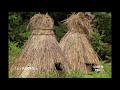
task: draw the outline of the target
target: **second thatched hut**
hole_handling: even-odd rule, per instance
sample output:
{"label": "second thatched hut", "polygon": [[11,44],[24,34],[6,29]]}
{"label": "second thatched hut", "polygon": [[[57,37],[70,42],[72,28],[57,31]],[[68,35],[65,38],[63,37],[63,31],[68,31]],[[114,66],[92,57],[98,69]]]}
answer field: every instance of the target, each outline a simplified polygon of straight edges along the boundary
{"label": "second thatched hut", "polygon": [[91,26],[91,19],[89,18],[93,18],[88,15],[88,16],[87,18],[87,13],[81,12],[77,13],[74,13],[69,17],[65,20],[64,20],[65,22],[64,23],[68,29],[69,30],[65,35],[60,41],[59,45],[67,58],[68,62],[69,61],[71,68],[69,68],[73,71],[81,71],[83,73],[87,73],[93,71],[94,68],[93,67],[101,65],[98,57],[96,53],[92,47],[87,37],[88,33],[92,31]]}

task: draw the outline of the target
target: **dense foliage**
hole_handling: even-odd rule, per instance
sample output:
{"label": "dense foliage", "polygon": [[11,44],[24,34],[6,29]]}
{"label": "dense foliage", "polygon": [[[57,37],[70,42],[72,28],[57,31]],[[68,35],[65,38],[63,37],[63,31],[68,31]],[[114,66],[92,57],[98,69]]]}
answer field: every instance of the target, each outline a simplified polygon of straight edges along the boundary
{"label": "dense foliage", "polygon": [[112,54],[112,36],[111,21],[112,16],[111,18],[111,12],[95,12],[94,24],[94,28],[95,28],[93,33],[91,33],[91,36],[90,34],[92,41],[91,39],[92,43],[92,44],[94,48],[102,59],[102,60],[106,60],[110,62],[111,62],[112,58],[111,60]]}

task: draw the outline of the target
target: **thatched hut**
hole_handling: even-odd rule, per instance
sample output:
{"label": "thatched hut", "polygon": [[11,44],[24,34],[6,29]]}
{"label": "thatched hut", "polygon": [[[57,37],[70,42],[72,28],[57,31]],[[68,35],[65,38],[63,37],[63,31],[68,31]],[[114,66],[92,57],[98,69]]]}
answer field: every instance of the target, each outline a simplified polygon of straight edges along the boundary
{"label": "thatched hut", "polygon": [[[71,70],[76,71],[80,71],[84,73],[87,73],[92,71],[93,69],[92,65],[101,65],[98,57],[96,53],[92,47],[89,41],[87,35],[88,37],[88,34],[92,31],[91,26],[91,21],[90,17],[87,13],[80,12],[78,13],[74,13],[69,17],[65,20],[64,20],[65,22],[64,23],[68,29],[69,30],[65,35],[60,41],[59,45],[64,53],[65,53],[66,56],[68,61],[69,61],[71,67],[70,68]],[[86,16],[88,15],[88,17]]]}
{"label": "thatched hut", "polygon": [[9,71],[10,75],[15,75],[17,77],[34,77],[35,75],[46,74],[44,75],[49,75],[51,72],[58,71],[68,72],[69,70],[69,68],[63,53],[60,48],[56,39],[54,35],[53,29],[54,23],[52,18],[47,14],[39,14],[41,13],[34,15],[31,19],[29,25],[31,29],[31,35],[29,39],[24,46],[22,51],[17,58],[16,58],[14,63],[10,65],[10,67]]}

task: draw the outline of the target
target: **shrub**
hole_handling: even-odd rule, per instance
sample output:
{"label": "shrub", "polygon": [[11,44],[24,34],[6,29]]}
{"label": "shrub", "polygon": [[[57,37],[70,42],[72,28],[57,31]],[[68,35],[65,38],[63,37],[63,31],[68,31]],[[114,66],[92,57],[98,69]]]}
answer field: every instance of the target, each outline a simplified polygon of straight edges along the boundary
{"label": "shrub", "polygon": [[9,64],[13,62],[15,58],[21,50],[18,46],[17,48],[18,43],[14,42],[10,42],[10,39],[9,42]]}

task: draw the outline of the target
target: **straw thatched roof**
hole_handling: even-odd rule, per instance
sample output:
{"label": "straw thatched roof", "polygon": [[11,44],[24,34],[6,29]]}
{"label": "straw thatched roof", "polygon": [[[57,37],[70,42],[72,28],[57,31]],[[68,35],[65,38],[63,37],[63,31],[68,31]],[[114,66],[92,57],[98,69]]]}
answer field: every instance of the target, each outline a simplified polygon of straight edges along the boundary
{"label": "straw thatched roof", "polygon": [[60,41],[59,46],[60,46],[62,50],[65,54],[71,66],[71,70],[77,70],[85,73],[89,72],[87,71],[87,67],[86,65],[88,64],[93,65],[91,64],[100,65],[99,58],[98,58],[96,53],[89,42],[89,41],[86,36],[87,36],[92,28],[91,27],[91,23],[90,25],[91,20],[87,18],[85,13],[81,12],[77,13],[73,13],[70,17],[66,19],[64,23],[67,27],[69,31],[65,34],[65,35]]}
{"label": "straw thatched roof", "polygon": [[10,75],[15,75],[17,77],[35,77],[33,76],[43,74],[48,75],[50,72],[57,71],[55,65],[55,64],[60,63],[62,65],[61,68],[64,71],[68,72],[69,70],[69,68],[65,56],[64,58],[64,54],[61,50],[55,37],[52,29],[54,24],[53,20],[50,16],[46,14],[47,15],[41,14],[35,14],[31,19],[29,25],[32,31],[30,37],[24,46],[22,51],[18,57],[16,58],[14,63],[10,65],[10,70],[9,68]]}
{"label": "straw thatched roof", "polygon": [[90,17],[91,13],[89,16],[89,13],[78,12],[80,13],[75,14],[77,13],[72,13],[74,14],[70,15],[70,17],[65,20],[64,21],[65,26],[66,25],[69,30],[70,31],[83,33],[88,34],[91,32],[92,32],[91,22],[93,17],[91,15]]}

